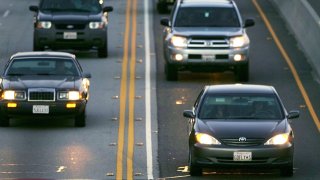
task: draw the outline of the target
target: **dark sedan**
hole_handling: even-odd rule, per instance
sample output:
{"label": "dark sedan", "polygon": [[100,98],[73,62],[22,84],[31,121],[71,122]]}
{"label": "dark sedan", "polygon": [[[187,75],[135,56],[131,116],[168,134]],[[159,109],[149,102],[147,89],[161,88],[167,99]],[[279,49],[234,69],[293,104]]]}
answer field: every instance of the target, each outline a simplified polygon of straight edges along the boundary
{"label": "dark sedan", "polygon": [[189,171],[192,176],[202,175],[202,168],[249,168],[253,167],[272,168],[280,169],[281,176],[293,176],[294,137],[293,132],[288,119],[299,118],[299,111],[293,111],[287,112],[279,96],[274,88],[270,86],[256,85],[217,85],[207,86],[202,90],[195,103],[193,109],[184,111],[184,117],[189,118]]}
{"label": "dark sedan", "polygon": [[73,54],[58,52],[25,52],[19,53],[12,56],[6,65],[4,72],[0,79],[0,126],[10,126],[10,118],[27,118],[31,117],[44,118],[54,117],[75,118],[75,126],[81,127],[85,126],[85,121],[86,105],[89,98],[90,74],[84,74],[80,65]]}

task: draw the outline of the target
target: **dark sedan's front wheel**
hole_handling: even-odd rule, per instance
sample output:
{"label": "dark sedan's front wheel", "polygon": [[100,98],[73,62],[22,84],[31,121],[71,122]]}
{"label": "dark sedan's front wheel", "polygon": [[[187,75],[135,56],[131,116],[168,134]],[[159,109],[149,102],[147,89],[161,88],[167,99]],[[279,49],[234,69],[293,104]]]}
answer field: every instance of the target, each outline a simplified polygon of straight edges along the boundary
{"label": "dark sedan's front wheel", "polygon": [[280,172],[281,176],[288,177],[294,176],[293,175],[293,163],[291,164],[286,166],[280,169]]}
{"label": "dark sedan's front wheel", "polygon": [[84,111],[75,117],[75,126],[78,127],[85,127],[86,123],[86,116],[85,109]]}
{"label": "dark sedan's front wheel", "polygon": [[190,149],[189,154],[189,161],[188,159],[189,163],[188,161],[189,165],[189,171],[191,176],[202,176],[202,168],[197,166],[192,162],[193,160],[192,153]]}
{"label": "dark sedan's front wheel", "polygon": [[7,116],[0,112],[0,126],[3,127],[8,127],[9,126],[10,122],[9,118]]}

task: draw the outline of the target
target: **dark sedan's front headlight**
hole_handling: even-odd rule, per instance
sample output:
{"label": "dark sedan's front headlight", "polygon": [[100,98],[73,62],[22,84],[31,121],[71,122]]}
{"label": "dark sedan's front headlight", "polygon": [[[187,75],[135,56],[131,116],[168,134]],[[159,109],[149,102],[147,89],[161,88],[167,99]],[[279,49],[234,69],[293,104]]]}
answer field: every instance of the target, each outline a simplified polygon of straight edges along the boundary
{"label": "dark sedan's front headlight", "polygon": [[281,145],[286,144],[289,140],[290,134],[288,133],[282,133],[284,134],[279,134],[274,136],[268,140],[265,144],[266,145]]}
{"label": "dark sedan's front headlight", "polygon": [[26,93],[27,92],[23,91],[7,90],[3,92],[2,96],[3,96],[2,98],[6,100],[25,100],[26,98]]}
{"label": "dark sedan's front headlight", "polygon": [[81,99],[81,96],[79,91],[61,91],[63,92],[59,92],[58,95],[58,100],[77,100]]}
{"label": "dark sedan's front headlight", "polygon": [[203,133],[196,133],[196,141],[201,144],[212,145],[220,145],[221,143],[215,138],[207,134]]}

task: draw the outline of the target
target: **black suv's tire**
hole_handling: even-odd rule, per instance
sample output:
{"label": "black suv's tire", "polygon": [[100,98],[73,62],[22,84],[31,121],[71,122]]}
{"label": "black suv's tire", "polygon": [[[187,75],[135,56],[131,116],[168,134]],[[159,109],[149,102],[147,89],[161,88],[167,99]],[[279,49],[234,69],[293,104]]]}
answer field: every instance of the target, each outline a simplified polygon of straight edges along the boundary
{"label": "black suv's tire", "polygon": [[188,161],[189,167],[189,172],[191,176],[202,176],[202,168],[194,165],[192,162],[192,155],[190,151],[189,153],[189,163]]}
{"label": "black suv's tire", "polygon": [[235,75],[237,76],[237,80],[242,82],[246,82],[249,81],[249,64],[245,64],[241,65],[238,65],[235,70]]}
{"label": "black suv's tire", "polygon": [[0,126],[3,127],[9,127],[10,123],[10,119],[6,116],[4,114],[0,113]]}
{"label": "black suv's tire", "polygon": [[44,47],[39,46],[38,43],[37,44],[35,40],[33,43],[33,51],[44,51]]}
{"label": "black suv's tire", "polygon": [[168,5],[166,2],[158,0],[160,1],[157,3],[157,9],[158,13],[163,14],[168,13],[169,12]]}
{"label": "black suv's tire", "polygon": [[75,117],[75,127],[85,127],[86,125],[86,116],[85,109],[83,112]]}
{"label": "black suv's tire", "polygon": [[104,44],[101,48],[98,49],[98,57],[103,58],[109,57],[108,56],[108,48],[107,37],[106,40]]}
{"label": "black suv's tire", "polygon": [[293,164],[289,165],[280,169],[280,175],[284,177],[292,177],[293,175]]}
{"label": "black suv's tire", "polygon": [[177,81],[178,79],[178,72],[177,68],[173,65],[171,65],[167,63],[165,63],[165,70],[166,80],[171,81]]}

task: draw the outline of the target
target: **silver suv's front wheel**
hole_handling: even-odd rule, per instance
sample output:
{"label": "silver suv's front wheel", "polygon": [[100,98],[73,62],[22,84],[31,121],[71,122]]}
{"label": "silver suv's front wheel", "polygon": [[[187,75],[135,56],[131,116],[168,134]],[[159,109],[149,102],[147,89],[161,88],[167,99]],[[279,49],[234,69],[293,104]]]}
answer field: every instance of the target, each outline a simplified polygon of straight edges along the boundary
{"label": "silver suv's front wheel", "polygon": [[178,72],[177,67],[168,63],[165,63],[165,70],[166,80],[171,81],[177,81],[178,79]]}

